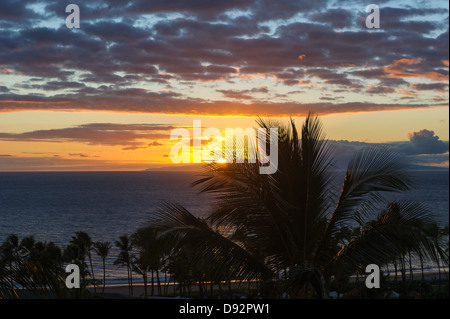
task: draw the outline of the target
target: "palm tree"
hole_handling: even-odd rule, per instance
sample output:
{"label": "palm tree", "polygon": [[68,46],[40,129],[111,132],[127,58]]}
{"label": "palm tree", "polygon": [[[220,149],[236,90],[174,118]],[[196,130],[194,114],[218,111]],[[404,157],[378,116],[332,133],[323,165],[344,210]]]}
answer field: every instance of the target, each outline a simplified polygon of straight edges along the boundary
{"label": "palm tree", "polygon": [[14,277],[13,270],[15,266],[15,263],[20,260],[19,250],[20,252],[19,239],[16,234],[10,234],[0,247],[0,258],[4,261],[5,265],[8,265],[8,273],[10,289],[14,289]]}
{"label": "palm tree", "polygon": [[441,262],[444,266],[448,266],[448,251],[445,250],[445,245],[448,245],[448,226],[441,228],[438,223],[434,222],[429,224],[426,230],[427,233],[430,237],[434,243],[436,259],[437,263],[438,271],[438,275],[439,283],[441,280]]}
{"label": "palm tree", "polygon": [[[431,256],[433,244],[424,231],[424,227],[432,218],[419,204],[408,202],[385,204],[382,194],[406,191],[412,188],[412,182],[399,159],[385,148],[375,147],[366,149],[356,154],[348,165],[339,194],[335,194],[336,169],[334,165],[332,145],[325,139],[319,118],[308,115],[299,135],[293,121],[286,125],[267,120],[258,119],[259,126],[268,130],[273,127],[278,127],[278,171],[271,175],[259,175],[259,161],[252,163],[206,164],[206,175],[194,183],[203,192],[211,193],[214,197],[218,208],[206,218],[197,218],[180,204],[165,204],[149,222],[167,241],[180,247],[184,245],[195,246],[198,255],[208,259],[211,272],[219,275],[231,270],[235,277],[250,279],[259,278],[261,282],[269,283],[278,277],[277,269],[287,269],[286,289],[293,297],[303,297],[308,295],[307,287],[311,284],[317,297],[325,297],[326,288],[332,275],[346,275],[354,272],[359,266],[374,263],[382,265],[405,253],[407,248],[422,252]],[[370,226],[362,227],[350,240],[339,243],[340,230],[357,222],[367,225],[371,221]],[[243,240],[235,242],[223,229],[239,232]]]}
{"label": "palm tree", "polygon": [[[148,295],[147,291],[148,281],[148,277],[149,265],[143,253],[141,252],[133,261],[132,266],[132,270],[138,274],[141,275],[144,283],[144,296]],[[154,291],[153,288],[153,282],[152,284],[152,296]]]}
{"label": "palm tree", "polygon": [[33,236],[28,236],[23,239],[21,243],[22,258],[20,267],[18,269],[17,280],[21,285],[29,291],[33,291],[41,296],[54,297],[61,297],[65,295],[64,282],[65,273],[63,269],[62,250],[52,242],[43,242],[39,241],[35,242]]}
{"label": "palm tree", "polygon": [[94,243],[94,251],[101,257],[103,266],[103,281],[102,294],[104,293],[106,278],[106,259],[109,254],[111,247],[111,245],[109,241],[101,242],[102,241],[98,241]]}
{"label": "palm tree", "polygon": [[127,277],[129,288],[129,294],[133,296],[133,292],[132,269],[132,262],[133,258],[132,253],[133,248],[131,240],[127,235],[121,235],[114,245],[120,249],[119,254],[117,258],[114,262],[114,264],[126,267],[127,271]]}
{"label": "palm tree", "polygon": [[136,262],[137,264],[136,271],[144,276],[145,292],[146,290],[146,285],[147,271],[151,270],[151,280],[152,286],[151,291],[151,295],[154,296],[154,284],[155,272],[158,285],[158,292],[161,293],[161,288],[159,276],[159,271],[162,267],[162,262],[164,255],[163,245],[157,237],[157,233],[153,228],[140,228],[132,235],[133,245],[137,248],[139,255]]}
{"label": "palm tree", "polygon": [[[8,297],[18,298],[15,289],[16,286],[21,286],[21,290],[39,297],[59,297],[64,296],[66,292],[63,286],[62,250],[52,242],[36,242],[33,236],[28,236],[22,239],[19,245],[19,238],[15,235],[10,235],[1,247],[0,270],[0,288],[7,288]],[[5,296],[1,291],[0,294]]]}
{"label": "palm tree", "polygon": [[[447,265],[448,267],[449,246],[449,225],[448,225],[446,226],[445,226],[441,229],[440,234],[441,237],[443,242],[442,244],[444,249],[442,254],[445,260],[444,261]],[[448,274],[446,273],[447,278],[448,278]],[[445,273],[445,268],[444,271]]]}
{"label": "palm tree", "polygon": [[93,266],[92,261],[92,256],[91,252],[93,244],[93,242],[91,238],[86,232],[82,231],[77,231],[79,232],[75,232],[75,236],[72,236],[70,243],[71,244],[76,246],[79,247],[80,251],[83,256],[87,256],[89,261],[91,272],[92,279],[94,286],[94,292],[96,289],[95,278]]}

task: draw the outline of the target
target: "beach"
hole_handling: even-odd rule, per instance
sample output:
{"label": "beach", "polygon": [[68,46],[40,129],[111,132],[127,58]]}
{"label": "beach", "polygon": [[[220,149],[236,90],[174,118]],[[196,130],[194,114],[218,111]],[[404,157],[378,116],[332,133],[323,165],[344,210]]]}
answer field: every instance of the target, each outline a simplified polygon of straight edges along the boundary
{"label": "beach", "polygon": [[[103,293],[104,298],[143,298],[145,294],[145,288],[143,283],[133,284],[133,296],[129,296],[129,286],[126,284],[110,284],[106,285]],[[161,296],[157,296],[157,285],[155,282],[154,286],[155,292],[155,296],[146,296],[151,299],[168,298],[180,298],[179,293],[178,284],[174,283],[169,283],[167,289],[167,294],[172,297]],[[430,272],[424,272],[424,279],[427,281],[439,281],[439,273],[434,271]],[[236,282],[231,284],[232,289],[239,288],[239,287],[243,288],[247,287],[247,283],[243,282]],[[448,268],[445,272],[441,270],[441,281],[448,281]],[[421,272],[414,272],[414,280],[420,281],[422,277]],[[149,295],[152,288],[152,283],[147,283],[147,295]],[[228,291],[228,284],[223,284],[222,289],[225,295]],[[95,293],[101,295],[102,286],[97,286]],[[192,291],[198,291],[198,286],[194,284],[190,287]],[[402,281],[400,271],[398,274],[398,282]],[[92,286],[87,288],[92,293],[94,293],[94,289]],[[164,292],[166,284],[165,283],[160,283]],[[214,290],[218,290],[220,288],[216,285],[214,285]],[[365,277],[360,277],[358,281],[362,282]],[[409,272],[405,273],[409,281]],[[355,281],[356,277],[351,277],[351,281]],[[393,273],[389,276],[393,281]]]}

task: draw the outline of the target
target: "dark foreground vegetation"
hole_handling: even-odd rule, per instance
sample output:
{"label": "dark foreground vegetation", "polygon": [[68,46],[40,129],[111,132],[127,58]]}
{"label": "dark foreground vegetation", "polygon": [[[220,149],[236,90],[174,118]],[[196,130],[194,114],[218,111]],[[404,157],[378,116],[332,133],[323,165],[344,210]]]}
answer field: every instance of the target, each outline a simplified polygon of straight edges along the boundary
{"label": "dark foreground vegetation", "polygon": [[[31,236],[20,239],[12,234],[0,246],[0,298],[35,297],[68,298],[105,297],[105,279],[106,259],[114,244],[119,250],[113,265],[126,268],[128,276],[128,296],[133,296],[133,278],[139,277],[144,283],[144,296],[168,296],[169,292],[164,282],[177,282],[175,295],[204,298],[245,296],[251,298],[328,298],[331,292],[342,298],[448,298],[448,244],[448,226],[442,227],[436,223],[431,212],[420,203],[412,201],[386,201],[383,195],[408,191],[413,187],[413,183],[401,160],[385,148],[369,148],[355,155],[348,165],[344,180],[336,184],[332,147],[327,143],[318,118],[308,116],[299,132],[293,121],[286,124],[258,119],[261,128],[278,128],[278,171],[271,175],[258,174],[261,161],[223,164],[217,163],[205,164],[205,175],[193,184],[201,191],[210,193],[215,197],[216,209],[204,218],[199,218],[178,203],[167,203],[151,216],[148,222],[132,234],[122,236],[115,242],[94,242],[86,232],[76,232],[66,247],[62,248],[50,243],[37,241]],[[364,284],[365,266],[376,263],[382,271],[395,271],[395,275],[383,275],[381,289],[367,289]],[[81,269],[81,289],[67,289],[65,285],[65,264],[76,263]],[[435,280],[429,282],[423,269],[425,264],[434,264],[438,270]],[[91,262],[95,253],[104,261],[102,274],[95,273]],[[412,263],[422,264],[420,273],[412,274]],[[94,291],[86,288],[94,284]]]}

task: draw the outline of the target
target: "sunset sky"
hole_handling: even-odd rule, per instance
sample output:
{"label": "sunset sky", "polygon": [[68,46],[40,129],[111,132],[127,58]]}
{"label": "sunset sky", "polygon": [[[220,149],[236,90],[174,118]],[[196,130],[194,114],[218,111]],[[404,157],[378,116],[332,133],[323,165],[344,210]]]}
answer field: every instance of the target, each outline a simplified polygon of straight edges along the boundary
{"label": "sunset sky", "polygon": [[[343,157],[368,144],[384,143],[400,153],[412,164],[445,167],[449,166],[449,9],[447,1],[374,1],[380,8],[381,29],[366,29],[366,6],[371,2],[326,0],[305,1],[283,0],[144,0],[119,1],[1,0],[0,8],[0,171],[67,170],[139,170],[170,165],[170,132],[177,127],[191,127],[194,120],[202,120],[202,127],[233,128],[255,127],[255,117],[294,118],[299,127],[309,110],[321,116],[327,136]],[[81,18],[79,29],[67,29],[65,7],[71,3],[79,5]]]}

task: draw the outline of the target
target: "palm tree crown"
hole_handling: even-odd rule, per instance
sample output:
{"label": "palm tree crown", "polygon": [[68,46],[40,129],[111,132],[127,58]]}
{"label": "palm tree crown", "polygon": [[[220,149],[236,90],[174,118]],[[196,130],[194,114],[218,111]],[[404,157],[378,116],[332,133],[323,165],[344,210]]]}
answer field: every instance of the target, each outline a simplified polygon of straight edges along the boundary
{"label": "palm tree crown", "polygon": [[[436,257],[435,245],[425,231],[432,218],[421,205],[411,202],[386,203],[382,194],[408,191],[413,184],[399,158],[384,148],[376,147],[365,149],[355,155],[348,165],[339,193],[335,194],[336,168],[334,163],[332,146],[325,138],[320,120],[316,117],[308,115],[299,134],[293,121],[286,125],[269,120],[257,119],[261,128],[278,128],[278,171],[271,175],[259,175],[259,163],[207,163],[204,177],[194,183],[201,191],[210,193],[214,196],[217,208],[205,219],[196,217],[179,204],[167,204],[151,219],[149,227],[156,229],[167,242],[178,247],[195,247],[199,260],[206,260],[208,274],[220,274],[232,272],[236,277],[269,280],[279,277],[282,269],[288,278],[286,289],[293,296],[297,296],[307,283],[313,285],[318,296],[324,296],[325,287],[331,275],[354,272],[360,266],[375,263],[381,266],[407,250],[413,250],[432,258]],[[343,228],[360,224],[359,231],[346,240],[341,240]]]}

